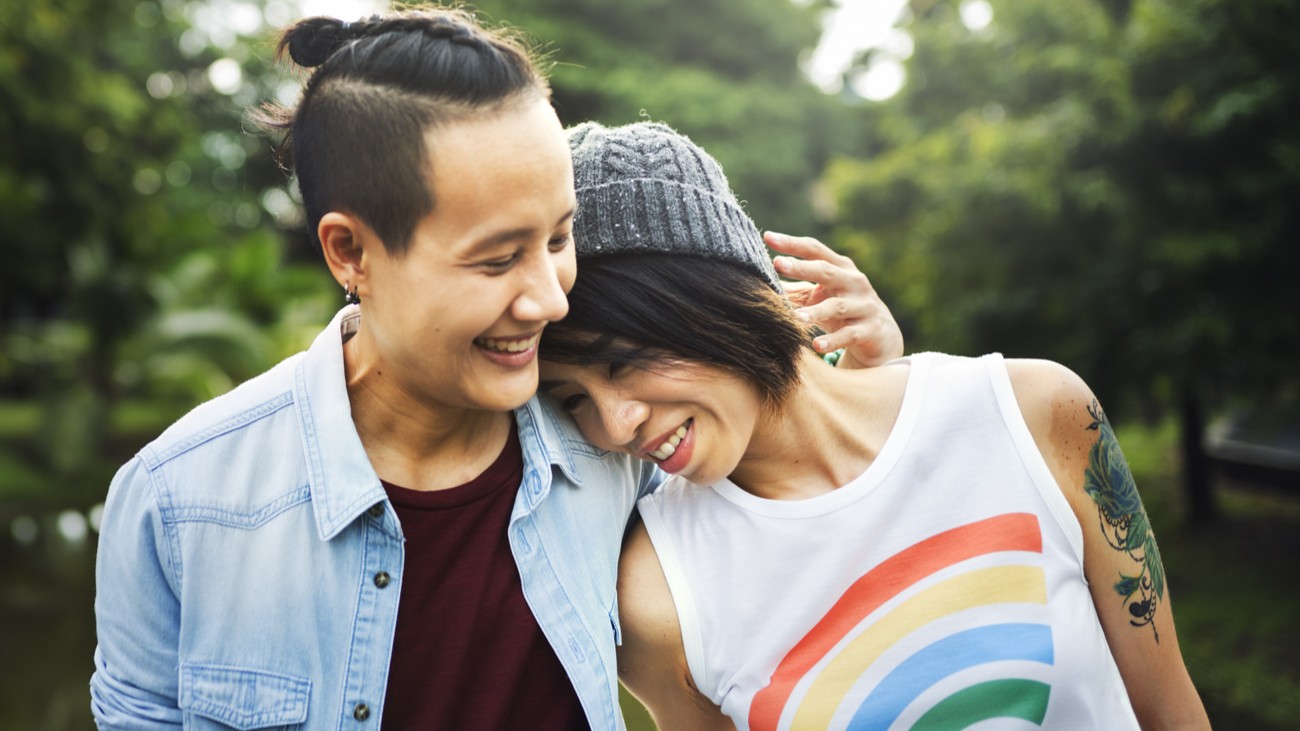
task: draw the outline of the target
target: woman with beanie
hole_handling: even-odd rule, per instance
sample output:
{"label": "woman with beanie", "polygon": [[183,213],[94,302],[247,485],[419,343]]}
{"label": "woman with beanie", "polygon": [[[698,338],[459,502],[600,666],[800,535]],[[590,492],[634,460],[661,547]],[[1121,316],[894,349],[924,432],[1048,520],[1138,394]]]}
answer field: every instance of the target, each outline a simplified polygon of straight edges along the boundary
{"label": "woman with beanie", "polygon": [[621,678],[665,729],[955,729],[993,720],[999,728],[1108,729],[1209,727],[1203,707],[1182,663],[1158,550],[1127,466],[1104,415],[1088,387],[1069,370],[1051,362],[920,354],[873,369],[846,371],[830,367],[807,346],[807,331],[784,300],[755,228],[737,204],[716,161],[664,125],[642,124],[613,129],[587,124],[570,133],[579,206],[574,233],[582,273],[570,295],[570,314],[542,335],[542,388],[596,446],[640,458],[673,475],[657,492],[643,499],[620,564]]}
{"label": "woman with beanie", "polygon": [[[93,711],[98,728],[616,729],[622,726],[615,675],[615,574],[621,539],[634,502],[661,480],[654,466],[590,448],[569,421],[536,400],[536,344],[544,326],[563,317],[576,271],[570,233],[575,206],[569,152],[543,77],[520,44],[457,10],[404,11],[352,23],[313,17],[286,30],[279,49],[312,73],[296,109],[270,110],[263,121],[286,132],[312,238],[349,301],[307,350],[184,416],[119,471],[108,493],[98,549]],[[869,290],[857,289],[856,310],[891,320]]]}

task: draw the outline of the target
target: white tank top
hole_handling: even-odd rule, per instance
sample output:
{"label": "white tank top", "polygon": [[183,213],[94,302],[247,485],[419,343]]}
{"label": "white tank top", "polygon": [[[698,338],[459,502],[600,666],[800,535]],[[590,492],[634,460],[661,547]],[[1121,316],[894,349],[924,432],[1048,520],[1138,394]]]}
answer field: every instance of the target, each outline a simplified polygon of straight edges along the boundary
{"label": "white tank top", "polygon": [[689,669],[697,687],[741,728],[755,731],[843,729],[1078,729],[1138,729],[1122,680],[1104,637],[1082,569],[1082,530],[1024,424],[1001,356],[967,358],[923,353],[907,359],[911,369],[899,417],[883,448],[865,473],[833,492],[806,500],[776,501],[759,498],[726,481],[704,488],[675,477],[638,504],[677,607]]}

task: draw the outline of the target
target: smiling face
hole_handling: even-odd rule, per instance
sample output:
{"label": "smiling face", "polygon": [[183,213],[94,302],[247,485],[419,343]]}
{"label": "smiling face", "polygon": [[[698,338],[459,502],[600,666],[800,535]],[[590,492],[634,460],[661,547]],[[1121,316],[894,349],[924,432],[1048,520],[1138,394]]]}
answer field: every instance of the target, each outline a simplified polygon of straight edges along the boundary
{"label": "smiling face", "polygon": [[645,365],[571,365],[541,361],[542,389],[572,415],[586,438],[596,446],[633,455],[698,484],[711,484],[729,475],[744,456],[764,407],[757,389],[746,380],[721,368],[687,361],[660,362]]}
{"label": "smiling face", "polygon": [[537,387],[537,341],[547,323],[564,317],[568,310],[565,294],[573,285],[576,267],[570,233],[575,204],[570,156],[561,126],[548,101],[532,98],[492,114],[434,127],[428,132],[435,210],[418,222],[406,253],[392,255],[377,240],[366,246],[361,267],[350,275],[362,301],[362,322],[358,337],[363,368],[429,406],[502,411],[521,406]]}

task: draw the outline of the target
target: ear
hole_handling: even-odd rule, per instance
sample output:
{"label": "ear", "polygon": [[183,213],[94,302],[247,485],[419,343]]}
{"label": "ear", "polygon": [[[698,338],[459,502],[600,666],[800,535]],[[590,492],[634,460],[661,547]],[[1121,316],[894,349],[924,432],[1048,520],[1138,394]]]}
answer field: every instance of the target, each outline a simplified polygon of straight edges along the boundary
{"label": "ear", "polygon": [[332,210],[323,216],[318,225],[318,234],[325,260],[335,279],[341,287],[355,291],[363,300],[369,297],[367,276],[369,272],[369,264],[375,253],[375,247],[382,247],[382,243],[370,227],[354,216]]}

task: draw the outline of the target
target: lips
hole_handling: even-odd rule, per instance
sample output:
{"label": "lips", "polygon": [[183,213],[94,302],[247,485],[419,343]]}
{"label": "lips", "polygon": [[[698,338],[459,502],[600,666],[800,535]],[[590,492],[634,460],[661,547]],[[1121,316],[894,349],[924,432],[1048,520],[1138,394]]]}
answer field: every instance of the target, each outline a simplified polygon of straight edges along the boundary
{"label": "lips", "polygon": [[537,346],[540,339],[540,332],[513,338],[497,338],[481,337],[474,340],[474,344],[489,361],[507,367],[515,368],[527,365],[533,361],[537,352]]}
{"label": "lips", "polygon": [[487,350],[499,352],[516,353],[526,351],[535,347],[540,338],[540,332],[518,338],[479,338],[474,341],[476,345]]}
{"label": "lips", "polygon": [[689,420],[680,426],[671,434],[655,449],[649,452],[649,455],[659,461],[666,459],[673,454],[681,441],[686,435],[691,422]]}
{"label": "lips", "polygon": [[689,464],[693,452],[695,437],[693,419],[687,421],[672,432],[661,438],[655,450],[644,452],[645,458],[652,459],[666,472],[674,474],[679,472]]}

